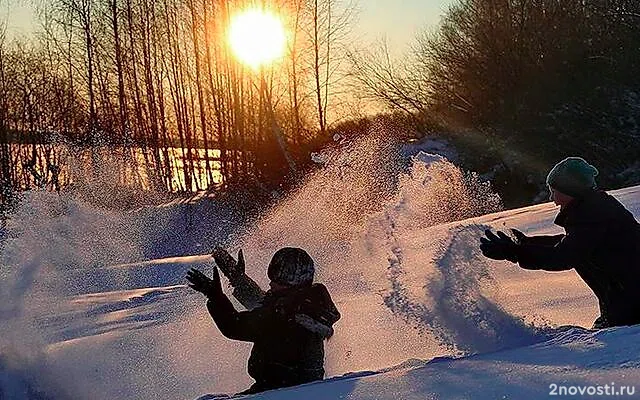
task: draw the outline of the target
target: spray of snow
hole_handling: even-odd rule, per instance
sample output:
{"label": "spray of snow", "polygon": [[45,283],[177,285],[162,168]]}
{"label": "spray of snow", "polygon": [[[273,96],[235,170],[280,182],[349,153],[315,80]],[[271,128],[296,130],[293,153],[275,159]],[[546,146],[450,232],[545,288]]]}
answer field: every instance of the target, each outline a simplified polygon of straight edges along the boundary
{"label": "spray of snow", "polygon": [[[2,377],[19,375],[24,387],[50,394],[56,391],[33,383],[56,382],[75,398],[172,397],[215,391],[238,391],[250,383],[244,369],[250,346],[226,340],[212,327],[200,297],[183,287],[185,271],[192,266],[210,263],[208,256],[193,256],[204,239],[229,243],[232,250],[244,248],[248,273],[266,288],[266,266],[275,250],[286,245],[306,248],[318,265],[318,280],[326,283],[344,317],[336,326],[336,334],[327,344],[327,371],[330,376],[358,370],[376,370],[411,359],[487,351],[534,341],[537,333],[491,300],[493,287],[488,269],[475,249],[482,227],[446,223],[500,209],[499,198],[473,174],[465,173],[442,157],[420,153],[413,157],[408,168],[394,144],[375,134],[314,156],[325,166],[309,177],[301,187],[249,225],[240,221],[232,208],[221,208],[203,200],[199,204],[181,203],[127,213],[109,211],[72,196],[32,192],[13,216],[1,257],[2,291]],[[192,257],[148,261],[156,255]]]}
{"label": "spray of snow", "polygon": [[[499,197],[473,174],[464,172],[440,156],[421,152],[414,156],[408,170],[401,172],[388,166],[402,165],[391,144],[373,136],[336,152],[324,155],[325,168],[311,177],[302,188],[266,214],[234,247],[244,249],[249,263],[249,273],[266,285],[265,268],[273,251],[282,246],[297,246],[307,249],[319,265],[319,279],[327,284],[342,308],[344,316],[329,346],[328,370],[332,373],[371,368],[380,368],[412,358],[425,358],[443,354],[484,352],[536,341],[537,332],[490,300],[483,290],[490,294],[495,288],[489,277],[488,269],[477,249],[477,241],[484,228],[472,226],[452,228],[442,224],[496,211],[501,207]],[[375,332],[372,336],[358,334],[363,331]]]}

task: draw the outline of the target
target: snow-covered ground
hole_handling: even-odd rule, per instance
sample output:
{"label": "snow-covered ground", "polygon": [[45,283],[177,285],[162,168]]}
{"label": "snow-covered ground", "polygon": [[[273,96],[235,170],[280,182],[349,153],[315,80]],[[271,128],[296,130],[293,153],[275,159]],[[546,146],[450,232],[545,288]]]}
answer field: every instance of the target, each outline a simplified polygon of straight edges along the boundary
{"label": "snow-covered ground", "polygon": [[[318,280],[326,283],[343,316],[325,347],[328,381],[260,394],[257,398],[360,399],[542,398],[550,395],[550,385],[615,385],[615,389],[640,382],[640,326],[599,331],[556,327],[569,324],[589,327],[597,315],[596,300],[574,272],[556,273],[524,271],[509,263],[483,259],[476,246],[485,227],[500,229],[515,227],[529,234],[545,234],[558,231],[552,222],[557,211],[551,203],[465,219],[464,215],[498,209],[497,200],[485,186],[445,162],[428,163],[433,157],[417,156],[410,171],[401,172],[389,166],[396,161],[383,143],[373,142],[327,159],[330,166],[311,177],[303,187],[249,226],[231,226],[233,218],[204,203],[176,204],[124,214],[100,210],[73,199],[45,193],[32,193],[13,217],[1,257],[0,398],[78,399],[167,398],[192,399],[206,393],[237,392],[251,385],[245,368],[250,345],[224,339],[210,320],[201,296],[185,287],[184,273],[194,265],[210,274],[212,259],[206,254],[215,236],[233,250],[244,248],[248,273],[266,288],[266,265],[274,251],[286,244],[306,248],[318,263]],[[613,192],[638,217],[640,213],[640,186]],[[395,185],[384,185],[390,175],[396,176]],[[163,252],[173,257],[156,258]]]}

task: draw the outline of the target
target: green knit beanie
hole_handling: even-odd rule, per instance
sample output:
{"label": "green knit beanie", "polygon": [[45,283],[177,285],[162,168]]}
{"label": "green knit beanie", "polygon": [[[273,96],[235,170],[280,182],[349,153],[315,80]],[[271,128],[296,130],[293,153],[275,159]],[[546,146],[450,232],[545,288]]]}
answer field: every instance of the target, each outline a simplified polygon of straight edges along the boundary
{"label": "green knit beanie", "polygon": [[575,197],[580,197],[597,187],[595,178],[599,173],[597,169],[582,158],[578,157],[568,157],[554,166],[548,174],[546,182],[550,187],[570,196]]}

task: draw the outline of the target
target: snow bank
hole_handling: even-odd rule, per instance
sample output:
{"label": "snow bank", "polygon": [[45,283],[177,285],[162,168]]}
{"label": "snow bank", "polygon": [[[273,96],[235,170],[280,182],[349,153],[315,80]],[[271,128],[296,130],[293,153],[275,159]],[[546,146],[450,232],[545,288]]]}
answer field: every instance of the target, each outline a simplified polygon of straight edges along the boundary
{"label": "snow bank", "polygon": [[[391,144],[374,137],[322,155],[326,167],[309,178],[301,188],[252,223],[241,223],[232,209],[211,202],[179,203],[127,213],[116,213],[94,208],[79,200],[34,192],[13,217],[1,257],[2,325],[0,329],[2,388],[6,393],[36,393],[43,398],[194,398],[205,392],[237,392],[252,383],[245,371],[250,345],[223,339],[208,317],[202,297],[184,286],[184,273],[194,265],[210,273],[211,258],[197,249],[206,249],[208,240],[224,241],[234,250],[244,248],[248,273],[266,287],[266,266],[273,252],[284,245],[306,248],[318,263],[318,279],[327,284],[343,316],[326,348],[328,376],[340,376],[351,371],[376,371],[411,360],[470,355],[537,343],[549,338],[548,324],[590,324],[596,309],[589,292],[572,273],[535,275],[504,263],[484,261],[477,249],[477,238],[485,227],[515,226],[528,233],[552,232],[553,206],[545,205],[464,220],[473,215],[498,211],[499,199],[472,174],[464,173],[445,160],[422,153],[412,159],[409,171],[403,168],[404,159]],[[409,377],[399,390],[425,395],[424,386],[409,384],[424,376],[397,370],[388,374]],[[360,381],[342,380],[331,385],[349,385],[352,394],[381,377],[364,377]],[[640,195],[637,188],[620,193],[637,212]],[[362,393],[376,389],[376,383]]]}
{"label": "snow bank", "polygon": [[640,361],[636,352],[640,344],[640,326],[593,332],[578,328],[568,328],[553,335],[553,339],[531,346],[454,360],[441,359],[412,369],[403,369],[362,377],[350,377],[268,392],[250,397],[263,400],[274,399],[282,400],[303,398],[310,400],[347,398],[353,400],[375,399],[380,400],[394,400],[399,398],[411,400],[472,398],[477,399],[531,399],[546,398],[568,393],[580,397],[581,390],[586,398],[594,398],[593,394],[606,394],[618,398],[640,398]]}

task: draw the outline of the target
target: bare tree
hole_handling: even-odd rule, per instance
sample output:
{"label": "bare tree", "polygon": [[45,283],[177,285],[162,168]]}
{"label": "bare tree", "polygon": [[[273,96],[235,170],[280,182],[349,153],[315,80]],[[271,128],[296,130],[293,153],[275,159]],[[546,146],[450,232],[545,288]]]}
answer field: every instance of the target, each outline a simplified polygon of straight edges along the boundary
{"label": "bare tree", "polygon": [[313,55],[313,63],[314,91],[316,99],[318,122],[320,134],[324,135],[327,129],[328,109],[332,93],[330,88],[340,83],[341,78],[340,73],[344,72],[343,65],[345,50],[345,41],[350,33],[349,29],[355,13],[355,3],[351,1],[347,2],[341,2],[337,0],[315,0],[311,6],[311,44]]}

